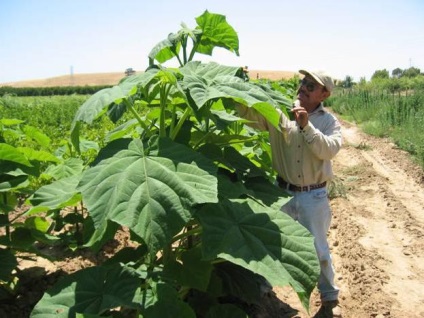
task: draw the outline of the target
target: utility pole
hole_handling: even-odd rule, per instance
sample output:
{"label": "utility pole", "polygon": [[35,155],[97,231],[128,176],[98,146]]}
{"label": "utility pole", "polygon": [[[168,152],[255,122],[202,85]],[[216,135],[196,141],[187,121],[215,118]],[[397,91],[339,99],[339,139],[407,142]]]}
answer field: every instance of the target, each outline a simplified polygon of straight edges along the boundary
{"label": "utility pole", "polygon": [[73,86],[74,84],[74,72],[72,64],[70,67],[70,86]]}

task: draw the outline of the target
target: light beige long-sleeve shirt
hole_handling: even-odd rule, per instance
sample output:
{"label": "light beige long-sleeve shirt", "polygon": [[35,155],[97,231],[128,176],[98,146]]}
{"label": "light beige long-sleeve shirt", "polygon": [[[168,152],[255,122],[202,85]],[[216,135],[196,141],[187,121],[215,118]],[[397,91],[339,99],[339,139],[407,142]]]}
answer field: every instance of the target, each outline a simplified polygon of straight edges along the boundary
{"label": "light beige long-sleeve shirt", "polygon": [[254,109],[238,104],[237,109],[240,116],[254,122],[248,125],[257,129],[269,131],[270,141],[272,152],[272,162],[274,170],[287,182],[299,186],[307,186],[321,183],[325,181],[330,181],[333,177],[332,165],[331,160],[340,150],[342,143],[341,127],[337,119],[331,114],[326,111],[322,104],[309,115],[309,123],[302,130],[295,121],[291,121],[286,115],[281,112],[279,123],[280,131],[266,121],[267,120]]}

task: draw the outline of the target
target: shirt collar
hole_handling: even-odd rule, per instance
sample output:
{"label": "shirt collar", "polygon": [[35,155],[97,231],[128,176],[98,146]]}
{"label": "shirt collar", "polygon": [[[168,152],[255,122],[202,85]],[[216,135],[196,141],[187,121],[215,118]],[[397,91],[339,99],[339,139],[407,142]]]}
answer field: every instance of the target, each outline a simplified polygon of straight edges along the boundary
{"label": "shirt collar", "polygon": [[321,102],[318,107],[316,107],[312,113],[325,112],[327,111],[324,109],[324,105],[323,102]]}

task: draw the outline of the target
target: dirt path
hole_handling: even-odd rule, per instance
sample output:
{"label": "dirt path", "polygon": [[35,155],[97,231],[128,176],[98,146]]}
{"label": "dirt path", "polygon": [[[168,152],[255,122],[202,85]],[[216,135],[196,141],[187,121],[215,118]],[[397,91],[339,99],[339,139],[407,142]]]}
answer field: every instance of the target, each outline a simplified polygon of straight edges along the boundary
{"label": "dirt path", "polygon": [[[362,133],[354,126],[343,122],[344,146],[333,162],[336,176],[336,188],[347,195],[332,199],[333,217],[332,227],[330,231],[330,242],[337,274],[336,279],[341,290],[340,304],[344,317],[358,318],[367,317],[394,317],[399,318],[424,317],[424,182],[422,170],[412,163],[407,154],[388,141],[370,137]],[[305,311],[289,290],[275,288],[277,296],[292,307],[292,312],[282,317],[312,317],[319,307],[318,295],[314,293],[312,297],[310,316]]]}

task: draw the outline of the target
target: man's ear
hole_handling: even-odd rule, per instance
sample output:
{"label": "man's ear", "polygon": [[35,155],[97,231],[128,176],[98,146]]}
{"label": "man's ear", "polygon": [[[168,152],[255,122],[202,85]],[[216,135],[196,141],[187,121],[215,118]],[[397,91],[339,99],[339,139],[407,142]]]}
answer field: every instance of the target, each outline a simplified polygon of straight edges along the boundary
{"label": "man's ear", "polygon": [[328,98],[331,94],[329,91],[325,90],[323,90],[322,98],[323,96],[322,101],[323,101]]}

